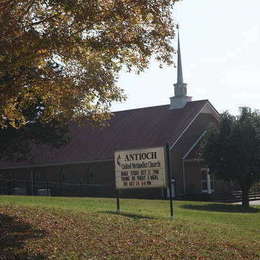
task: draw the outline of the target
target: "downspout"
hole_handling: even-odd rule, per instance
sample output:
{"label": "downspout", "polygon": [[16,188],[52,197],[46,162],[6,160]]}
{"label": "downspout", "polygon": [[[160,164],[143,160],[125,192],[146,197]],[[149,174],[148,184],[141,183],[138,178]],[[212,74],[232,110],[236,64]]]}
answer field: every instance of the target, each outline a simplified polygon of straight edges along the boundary
{"label": "downspout", "polygon": [[184,195],[186,195],[186,180],[185,169],[185,165],[184,158],[182,158],[182,171],[183,175],[182,173],[183,177],[183,183]]}
{"label": "downspout", "polygon": [[185,160],[190,153],[197,145],[207,132],[207,130],[205,130],[199,137],[196,141],[190,148],[187,152],[182,158],[182,168],[183,182],[184,196],[186,193],[186,189],[187,187],[186,182],[185,165]]}
{"label": "downspout", "polygon": [[31,177],[30,175],[31,179],[31,195],[34,195],[34,176],[33,169],[31,169],[30,173]]}
{"label": "downspout", "polygon": [[[172,165],[172,158],[171,154],[173,147],[174,146],[169,146],[169,154],[170,152],[169,156],[170,164],[171,177],[171,181],[170,185],[174,185],[174,197],[178,196],[177,195],[176,185],[176,181],[174,175],[174,173]],[[172,180],[174,179],[175,181],[173,182]]]}
{"label": "downspout", "polygon": [[[182,175],[183,179],[183,190],[185,196],[186,193],[186,180],[185,171],[184,158],[182,158],[182,173],[183,177]],[[171,167],[171,169],[172,175],[171,173],[172,179],[174,179],[175,180],[174,185],[175,197],[177,196],[176,181],[176,180],[173,173],[174,173],[173,171],[173,167]],[[172,151],[174,146],[172,146],[169,148],[169,152],[171,152]],[[170,155],[170,162],[172,162],[172,158]]]}

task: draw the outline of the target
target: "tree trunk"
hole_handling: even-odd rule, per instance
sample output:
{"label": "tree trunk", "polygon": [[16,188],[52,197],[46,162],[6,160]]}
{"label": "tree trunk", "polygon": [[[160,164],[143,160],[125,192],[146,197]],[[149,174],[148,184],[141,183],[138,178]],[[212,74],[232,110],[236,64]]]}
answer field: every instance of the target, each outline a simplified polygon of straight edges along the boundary
{"label": "tree trunk", "polygon": [[246,209],[249,208],[249,189],[244,187],[242,189],[242,207]]}

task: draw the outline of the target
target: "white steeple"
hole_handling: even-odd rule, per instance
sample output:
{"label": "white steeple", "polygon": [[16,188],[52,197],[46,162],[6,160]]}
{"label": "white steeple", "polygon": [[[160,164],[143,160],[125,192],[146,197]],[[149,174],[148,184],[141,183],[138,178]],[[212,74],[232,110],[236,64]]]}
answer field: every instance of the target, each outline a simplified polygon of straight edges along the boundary
{"label": "white steeple", "polygon": [[187,96],[187,84],[183,82],[183,76],[182,67],[181,54],[180,41],[179,30],[178,33],[178,53],[177,51],[178,56],[177,75],[177,82],[178,83],[174,84],[174,96],[170,98],[170,109],[174,109],[183,108],[186,104],[188,102],[192,101],[192,97]]}

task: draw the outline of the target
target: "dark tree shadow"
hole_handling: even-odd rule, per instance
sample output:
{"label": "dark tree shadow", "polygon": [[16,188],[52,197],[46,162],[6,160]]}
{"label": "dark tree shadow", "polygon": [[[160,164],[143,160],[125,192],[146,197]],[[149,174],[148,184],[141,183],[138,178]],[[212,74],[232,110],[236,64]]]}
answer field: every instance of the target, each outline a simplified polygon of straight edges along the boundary
{"label": "dark tree shadow", "polygon": [[115,211],[101,211],[100,213],[110,214],[123,216],[134,219],[134,220],[143,219],[155,219],[154,217],[141,215],[139,214],[135,214],[123,212],[119,212],[119,213]]}
{"label": "dark tree shadow", "polygon": [[251,207],[247,209],[243,208],[241,205],[237,205],[219,204],[211,204],[199,205],[195,205],[189,204],[191,205],[182,205],[181,207],[185,209],[194,210],[211,211],[220,212],[239,213],[255,213],[260,212],[260,209]]}
{"label": "dark tree shadow", "polygon": [[45,236],[45,232],[41,230],[34,229],[30,224],[22,222],[15,217],[6,215],[0,213],[0,260],[25,259],[47,259],[44,255],[36,253],[29,253],[24,247],[27,240],[38,238],[39,239]]}

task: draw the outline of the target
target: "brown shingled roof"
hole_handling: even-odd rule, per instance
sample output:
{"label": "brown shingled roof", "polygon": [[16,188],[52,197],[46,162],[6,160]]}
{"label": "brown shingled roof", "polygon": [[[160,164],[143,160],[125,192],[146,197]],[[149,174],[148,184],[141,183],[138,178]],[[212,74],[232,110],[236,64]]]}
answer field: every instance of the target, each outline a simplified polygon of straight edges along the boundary
{"label": "brown shingled roof", "polygon": [[151,107],[115,112],[109,126],[104,128],[95,128],[88,125],[83,126],[71,125],[71,133],[72,137],[70,143],[59,149],[50,149],[43,146],[38,146],[34,153],[33,160],[17,164],[4,162],[0,162],[0,168],[4,168],[12,166],[17,166],[37,164],[71,163],[84,161],[107,160],[112,159],[115,150],[120,150],[138,148],[152,147],[165,145],[168,141],[171,145],[175,142],[183,131],[197,115],[208,101],[206,100],[188,102],[184,108],[169,110],[169,105]]}

